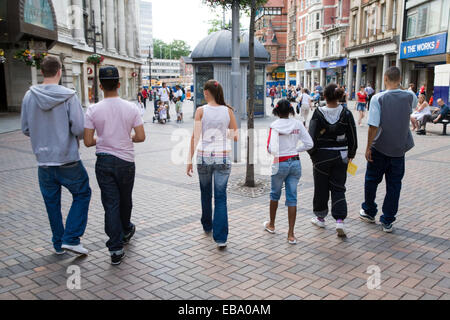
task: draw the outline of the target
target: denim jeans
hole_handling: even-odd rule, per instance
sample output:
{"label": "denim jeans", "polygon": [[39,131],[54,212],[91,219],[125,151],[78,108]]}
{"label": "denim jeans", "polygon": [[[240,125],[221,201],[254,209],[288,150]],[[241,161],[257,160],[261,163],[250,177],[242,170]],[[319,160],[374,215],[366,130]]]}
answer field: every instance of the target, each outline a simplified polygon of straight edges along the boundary
{"label": "denim jeans", "polygon": [[289,207],[297,206],[297,187],[299,180],[301,176],[301,165],[300,160],[294,160],[290,159],[279,163],[272,164],[271,187],[270,200],[274,201],[278,201],[280,200],[283,183],[285,184],[286,194],[286,198],[285,205]]}
{"label": "denim jeans", "polygon": [[[231,163],[228,158],[224,158],[221,162],[211,160],[200,157],[197,165],[197,169],[199,176],[201,194],[202,214],[201,221],[204,231],[207,232],[213,231],[213,238],[218,243],[226,243],[228,236],[228,224],[227,201],[227,185],[231,170]],[[214,184],[214,219],[212,215],[212,210],[213,182]]]}
{"label": "denim jeans", "polygon": [[319,218],[325,218],[328,214],[328,205],[330,194],[332,202],[331,209],[332,217],[337,220],[340,219],[344,220],[347,216],[347,204],[345,194],[346,190],[345,183],[346,185],[348,161],[347,159],[343,159],[340,151],[334,150],[319,149],[312,156],[313,167],[314,187],[313,210],[315,215]]}
{"label": "denim jeans", "polygon": [[[42,166],[38,168],[39,185],[45,204],[53,236],[52,240],[55,250],[60,251],[62,244],[72,245],[76,245],[80,244],[80,237],[84,234],[87,224],[89,204],[91,197],[91,190],[89,186],[89,177],[81,161],[61,166]],[[67,217],[65,227],[64,227],[61,210],[61,186],[67,188],[72,195],[73,201]]]}
{"label": "denim jeans", "polygon": [[134,225],[130,222],[132,209],[132,193],[134,185],[135,173],[135,163],[126,161],[111,155],[102,154],[98,154],[95,170],[98,183],[101,190],[101,198],[105,213],[105,232],[110,239],[105,243],[111,253],[123,250],[123,241],[124,235],[130,232]]}
{"label": "denim jeans", "polygon": [[372,158],[373,162],[368,162],[366,171],[365,182],[365,201],[362,205],[362,209],[371,217],[375,217],[377,213],[377,204],[375,203],[377,188],[383,179],[385,175],[386,185],[386,193],[382,209],[383,214],[380,218],[380,222],[387,224],[393,223],[396,219],[395,217],[397,213],[402,183],[405,171],[405,157],[390,157],[383,154],[372,148]]}

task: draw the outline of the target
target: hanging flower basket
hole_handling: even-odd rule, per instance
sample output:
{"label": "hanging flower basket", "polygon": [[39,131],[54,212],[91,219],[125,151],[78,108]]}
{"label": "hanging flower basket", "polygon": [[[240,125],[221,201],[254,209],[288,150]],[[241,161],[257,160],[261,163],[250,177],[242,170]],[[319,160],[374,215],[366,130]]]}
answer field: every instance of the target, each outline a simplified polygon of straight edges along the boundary
{"label": "hanging flower basket", "polygon": [[44,52],[45,53],[31,53],[31,51],[27,49],[25,49],[17,51],[14,57],[16,60],[23,61],[26,65],[32,67],[36,67],[39,71],[42,62],[43,60],[48,54]]}
{"label": "hanging flower basket", "polygon": [[2,49],[0,49],[0,64],[2,64],[6,62],[6,58],[4,56],[4,50]]}
{"label": "hanging flower basket", "polygon": [[102,63],[104,61],[104,57],[98,54],[92,54],[87,58],[87,62],[91,64],[97,65]]}

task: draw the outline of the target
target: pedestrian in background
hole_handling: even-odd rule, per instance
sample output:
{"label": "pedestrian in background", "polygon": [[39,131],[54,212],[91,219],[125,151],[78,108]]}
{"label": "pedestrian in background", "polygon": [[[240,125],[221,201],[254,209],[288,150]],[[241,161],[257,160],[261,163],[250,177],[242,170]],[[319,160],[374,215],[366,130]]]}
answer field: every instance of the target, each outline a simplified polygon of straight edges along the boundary
{"label": "pedestrian in background", "polygon": [[274,107],[274,101],[276,97],[277,93],[277,91],[275,86],[274,84],[270,90],[270,94],[269,92],[271,99],[271,107]]}
{"label": "pedestrian in background", "polygon": [[[301,121],[289,117],[290,115],[295,116],[295,111],[288,100],[284,99],[279,101],[273,110],[273,114],[280,118],[270,125],[268,144],[267,148],[268,152],[274,156],[274,162],[272,167],[270,201],[270,220],[263,223],[265,230],[271,233],[275,233],[275,220],[283,185],[284,184],[286,192],[286,200],[285,204],[288,208],[288,217],[289,227],[287,240],[291,244],[296,244],[297,242],[294,232],[297,210],[297,187],[301,174],[301,165],[299,153],[309,150],[313,147],[313,142],[308,132]],[[302,146],[297,146],[300,141]]]}
{"label": "pedestrian in background", "polygon": [[[83,110],[75,91],[71,90],[59,85],[62,73],[62,65],[58,57],[46,56],[41,64],[41,71],[45,81],[40,85],[32,86],[25,95],[22,105],[21,124],[22,132],[31,138],[31,145],[39,166],[38,171],[39,185],[45,204],[53,236],[52,240],[54,249],[56,254],[64,254],[65,250],[84,255],[88,254],[88,250],[79,242],[86,229],[91,192],[88,175],[80,159],[79,150],[79,139],[83,134],[84,125]],[[64,226],[61,209],[61,189],[63,185],[72,195],[72,204]]]}
{"label": "pedestrian in background", "polygon": [[[116,67],[108,66],[99,70],[100,87],[104,94],[105,99],[91,106],[86,112],[85,121],[84,143],[86,147],[96,146],[96,154],[97,158],[95,169],[98,184],[101,191],[101,198],[105,213],[105,230],[109,239],[106,243],[111,257],[111,264],[116,265],[120,264],[125,255],[124,247],[132,238],[136,230],[135,224],[131,223],[132,203],[132,193],[134,185],[135,175],[134,150],[133,143],[145,142],[145,133],[142,119],[138,109],[135,105],[119,97],[118,90],[120,88],[119,73]],[[93,137],[96,131],[97,137]]]}
{"label": "pedestrian in background", "polygon": [[308,118],[310,110],[312,110],[312,101],[308,89],[304,88],[303,91],[302,95],[300,97],[300,102],[299,100],[300,106],[300,113],[302,121],[304,126],[306,126],[306,122]]}
{"label": "pedestrian in background", "polygon": [[400,89],[401,73],[397,67],[391,67],[384,72],[384,80],[386,91],[377,94],[372,98],[368,121],[369,127],[366,153],[367,165],[364,192],[365,200],[360,211],[360,219],[370,223],[375,223],[375,217],[378,211],[375,201],[378,186],[385,176],[386,184],[386,191],[380,221],[384,232],[393,232],[393,224],[396,219],[402,183],[405,171],[405,153],[414,147],[414,143],[411,131],[409,127],[410,117],[413,109],[418,103],[417,98],[412,92]]}
{"label": "pedestrian in background", "polygon": [[358,125],[361,127],[362,127],[362,119],[364,118],[365,114],[367,99],[367,95],[364,89],[364,86],[362,86],[361,85],[360,90],[356,95],[357,95],[357,110],[359,113]]}
{"label": "pedestrian in background", "polygon": [[[222,86],[215,80],[210,80],[205,83],[203,94],[207,104],[197,109],[195,115],[194,131],[190,143],[190,154],[188,160],[187,171],[187,175],[191,177],[193,173],[193,168],[192,159],[200,139],[201,141],[197,151],[197,169],[199,177],[201,194],[202,214],[201,222],[205,233],[209,234],[213,231],[213,237],[219,249],[227,246],[228,230],[227,189],[228,179],[231,172],[231,146],[229,138],[238,142],[238,129],[233,109],[225,103]],[[213,185],[214,183],[214,217],[212,207]]]}
{"label": "pedestrian in background", "polygon": [[338,102],[346,92],[334,84],[330,84],[325,88],[324,95],[327,105],[316,109],[310,122],[309,131],[314,143],[314,148],[308,151],[311,157],[313,164],[314,190],[313,209],[315,217],[310,221],[315,225],[321,228],[325,228],[325,219],[329,212],[328,204],[331,192],[331,212],[333,217],[336,221],[336,227],[337,235],[344,238],[347,234],[343,223],[347,216],[347,204],[345,195],[348,163],[352,161],[356,155],[357,145],[357,137],[356,128],[352,112],[338,103]]}
{"label": "pedestrian in background", "polygon": [[163,105],[167,105],[167,120],[170,121],[170,88],[167,87],[165,82],[162,83],[162,88],[159,89],[158,94],[159,98],[162,102]]}
{"label": "pedestrian in background", "polygon": [[146,104],[148,96],[147,90],[148,89],[144,88],[142,90],[142,97],[144,109],[146,109]]}
{"label": "pedestrian in background", "polygon": [[370,83],[369,83],[365,89],[365,91],[367,95],[367,99],[366,103],[367,101],[366,107],[367,105],[367,110],[369,110],[370,106],[370,101],[375,92],[375,91]]}

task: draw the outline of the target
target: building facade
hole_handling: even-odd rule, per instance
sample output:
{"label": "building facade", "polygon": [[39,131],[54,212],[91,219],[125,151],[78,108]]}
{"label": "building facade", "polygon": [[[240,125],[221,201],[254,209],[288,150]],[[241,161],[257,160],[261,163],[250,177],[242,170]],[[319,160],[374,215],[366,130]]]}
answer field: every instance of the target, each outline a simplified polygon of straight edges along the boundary
{"label": "building facade", "polygon": [[288,20],[287,16],[288,8],[288,0],[269,0],[265,5],[257,10],[255,28],[255,36],[264,46],[269,53],[271,58],[271,65],[267,66],[267,80],[285,80],[286,76],[286,71],[285,66],[287,54],[287,36]]}
{"label": "building facade", "polygon": [[153,34],[152,13],[153,11],[152,6],[152,2],[149,0],[139,0],[139,17],[140,35],[139,39],[140,51],[141,58],[143,59],[144,64],[142,67],[142,77],[144,86],[148,86],[150,82],[149,79],[150,76],[149,71],[148,60],[149,56],[153,59]]}
{"label": "building facade", "polygon": [[[119,92],[121,97],[127,99],[135,99],[139,84],[141,62],[138,42],[139,30],[137,25],[136,0],[46,0],[40,1],[24,0],[25,5],[33,6],[31,17],[38,17],[45,14],[47,4],[55,14],[55,24],[53,28],[57,31],[57,40],[51,46],[47,46],[41,41],[37,41],[33,38],[26,38],[22,41],[9,42],[9,58],[18,50],[27,48],[37,53],[47,51],[49,55],[59,56],[63,65],[63,75],[61,84],[76,91],[82,103],[85,108],[94,102],[94,65],[88,63],[87,58],[94,53],[93,42],[96,37],[97,53],[104,57],[103,65],[115,65],[119,70],[121,86]],[[22,83],[18,91],[16,86],[6,90],[9,111],[20,111],[21,101],[25,92],[31,85],[36,84],[42,80],[39,72],[33,67],[27,66],[22,62],[10,58],[4,68],[5,78]],[[95,34],[92,29],[94,22],[96,26]],[[100,99],[103,93],[98,89]],[[19,11],[18,16],[25,15]],[[46,4],[43,9],[42,3]]]}
{"label": "building facade", "polygon": [[449,41],[450,19],[449,15],[450,9],[450,0],[416,1],[407,0],[403,9],[404,15],[404,25],[400,50],[400,55],[403,77],[403,84],[406,88],[411,82],[418,89],[425,85],[427,98],[433,96],[436,102],[438,97],[444,98],[444,101],[448,101],[448,87],[446,92],[437,92],[434,87],[435,77],[435,66],[450,63],[450,46]]}
{"label": "building facade", "polygon": [[347,48],[348,58],[348,75],[347,84],[352,96],[358,91],[360,86],[366,86],[370,84],[377,92],[385,89],[383,78],[384,71],[391,66],[399,66],[399,43],[402,27],[402,0],[351,0],[350,7],[350,14],[349,39]]}

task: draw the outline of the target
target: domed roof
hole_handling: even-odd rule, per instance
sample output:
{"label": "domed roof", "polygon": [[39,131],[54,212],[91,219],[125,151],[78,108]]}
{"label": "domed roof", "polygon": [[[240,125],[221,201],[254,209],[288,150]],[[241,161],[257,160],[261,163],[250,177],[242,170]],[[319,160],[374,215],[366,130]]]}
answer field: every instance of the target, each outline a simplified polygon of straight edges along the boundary
{"label": "domed roof", "polygon": [[[212,33],[202,40],[200,42],[191,53],[190,57],[194,62],[199,59],[204,60],[218,60],[231,59],[232,51],[232,32],[228,30],[223,30]],[[270,58],[269,54],[261,43],[255,38],[255,60],[263,61],[267,63],[269,62]],[[241,59],[245,60],[249,60],[249,34],[246,32],[241,34],[240,55]]]}

